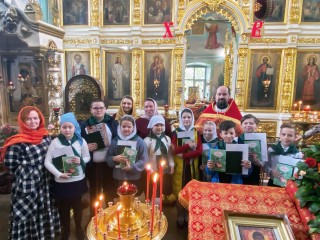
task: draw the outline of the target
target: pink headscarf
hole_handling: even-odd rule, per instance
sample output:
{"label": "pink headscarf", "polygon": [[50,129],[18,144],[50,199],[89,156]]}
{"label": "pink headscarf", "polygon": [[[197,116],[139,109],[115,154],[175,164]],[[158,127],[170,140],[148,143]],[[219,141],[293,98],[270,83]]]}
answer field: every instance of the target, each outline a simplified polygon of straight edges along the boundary
{"label": "pink headscarf", "polygon": [[[154,99],[150,98],[147,98],[144,103],[146,103],[148,101],[153,102],[155,110],[153,114],[153,116],[158,115],[159,115],[158,111],[158,107],[157,103]],[[150,117],[145,114],[147,113],[144,113],[141,117],[141,118],[150,119],[151,119],[152,116]]]}

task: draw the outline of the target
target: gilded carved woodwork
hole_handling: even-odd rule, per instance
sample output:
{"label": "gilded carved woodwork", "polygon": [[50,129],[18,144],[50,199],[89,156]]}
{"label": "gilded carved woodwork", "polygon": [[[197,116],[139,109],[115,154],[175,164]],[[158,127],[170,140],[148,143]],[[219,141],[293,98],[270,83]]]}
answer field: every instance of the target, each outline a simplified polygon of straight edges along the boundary
{"label": "gilded carved woodwork", "polygon": [[183,0],[179,0],[178,3],[178,17],[177,22],[179,25],[185,13],[185,1]]}
{"label": "gilded carved woodwork", "polygon": [[133,78],[134,88],[133,86],[134,97],[135,103],[137,108],[140,108],[141,100],[141,96],[143,96],[140,91],[141,87],[141,83],[140,79],[141,73],[140,71],[141,67],[141,58],[142,50],[140,49],[133,49],[132,52],[132,59],[133,65],[132,63],[133,71]]}
{"label": "gilded carved woodwork", "polygon": [[265,37],[267,38],[261,37],[263,38],[249,38],[249,43],[266,43],[268,44],[273,43],[282,44],[287,43],[287,38],[269,38]]}
{"label": "gilded carved woodwork", "polygon": [[245,93],[245,79],[246,75],[245,74],[246,64],[248,56],[249,49],[244,48],[240,48],[238,51],[238,71],[236,85],[235,99],[239,109],[243,109],[244,105]]}
{"label": "gilded carved woodwork", "polygon": [[320,42],[320,38],[298,38],[297,43],[300,44],[319,44]]}
{"label": "gilded carved woodwork", "polygon": [[100,42],[102,44],[120,44],[129,45],[133,44],[133,40],[123,39],[101,39]]}
{"label": "gilded carved woodwork", "polygon": [[182,103],[181,102],[182,86],[182,72],[183,70],[182,65],[183,53],[183,49],[175,49],[174,52],[174,57],[175,65],[174,63],[175,69],[174,68],[175,74],[175,81],[173,89],[174,89],[174,97],[173,102],[175,110],[176,109],[180,109]]}
{"label": "gilded carved woodwork", "polygon": [[93,64],[93,71],[92,75],[95,79],[100,80],[100,59],[101,55],[100,50],[99,48],[95,48],[97,49],[92,49],[91,54],[92,54]]}
{"label": "gilded carved woodwork", "polygon": [[291,5],[289,15],[290,16],[289,20],[291,24],[297,24],[299,23],[301,18],[300,15],[299,0],[292,0],[291,3]]}
{"label": "gilded carved woodwork", "polygon": [[141,23],[141,16],[142,16],[140,7],[141,3],[141,1],[139,0],[134,0],[133,13],[133,24],[136,25],[140,25]]}
{"label": "gilded carved woodwork", "polygon": [[92,0],[88,2],[91,2],[91,10],[90,14],[91,18],[91,26],[99,26],[99,15],[100,17],[99,10],[99,1],[97,0]]}
{"label": "gilded carved woodwork", "polygon": [[72,45],[86,45],[91,44],[93,43],[93,39],[92,38],[88,39],[67,39],[69,38],[63,40],[64,45],[65,44]]}
{"label": "gilded carved woodwork", "polygon": [[295,74],[295,69],[297,53],[297,49],[285,49],[284,53],[285,55],[285,68],[284,73],[283,82],[281,85],[282,87],[280,108],[281,112],[287,113],[289,112],[292,100],[293,90],[293,86]]}
{"label": "gilded carved woodwork", "polygon": [[270,143],[275,143],[277,139],[277,122],[275,121],[260,121],[260,122],[258,126],[257,132],[259,132],[266,133],[267,137],[267,142]]}
{"label": "gilded carved woodwork", "polygon": [[174,38],[167,38],[163,39],[154,39],[142,40],[142,44],[145,45],[159,45],[174,44],[176,43],[176,39]]}

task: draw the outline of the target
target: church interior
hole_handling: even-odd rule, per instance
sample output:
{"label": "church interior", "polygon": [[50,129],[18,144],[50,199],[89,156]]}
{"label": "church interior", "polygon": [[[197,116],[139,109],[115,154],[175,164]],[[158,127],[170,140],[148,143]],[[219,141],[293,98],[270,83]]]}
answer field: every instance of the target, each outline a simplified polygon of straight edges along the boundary
{"label": "church interior", "polygon": [[[0,126],[18,127],[18,113],[24,106],[36,106],[43,114],[47,124],[53,124],[52,133],[59,133],[59,115],[72,111],[80,122],[90,117],[90,102],[95,99],[102,99],[106,104],[110,117],[118,111],[122,96],[131,95],[139,115],[143,115],[145,99],[152,98],[157,102],[160,113],[166,117],[174,129],[178,124],[179,109],[189,107],[197,119],[205,108],[215,100],[215,94],[218,86],[227,86],[242,115],[252,114],[260,120],[257,132],[266,133],[268,146],[279,139],[280,126],[284,123],[295,124],[296,132],[303,137],[298,143],[299,148],[320,142],[320,135],[307,136],[306,131],[320,124],[320,87],[318,66],[320,59],[320,0],[90,0],[0,0]],[[223,210],[261,214],[260,218],[281,213],[286,214],[281,220],[288,232],[268,235],[267,231],[264,239],[320,239],[320,233],[309,233],[308,220],[312,219],[299,204],[293,192],[296,186],[289,186],[271,191],[261,188],[269,180],[262,171],[261,186],[217,186],[213,188],[207,182],[200,186],[193,182],[179,194],[179,201],[189,212],[188,227],[181,229],[176,226],[176,211],[174,206],[165,206],[164,211],[168,218],[167,228],[161,231],[167,233],[152,239],[259,239],[238,234],[236,238],[231,235],[232,231],[224,223]],[[1,216],[0,239],[7,239],[7,216],[9,212],[10,194],[2,194],[0,198],[0,210]],[[88,239],[109,239],[101,236],[96,238],[94,234],[88,233]],[[277,218],[264,228],[275,228]],[[214,203],[218,198],[224,201],[216,208]],[[5,140],[0,136],[0,147]],[[89,222],[89,214],[84,212],[85,217]],[[156,64],[160,64],[158,70],[154,70]],[[255,220],[247,220],[254,226]],[[208,207],[200,207],[208,202]]]}

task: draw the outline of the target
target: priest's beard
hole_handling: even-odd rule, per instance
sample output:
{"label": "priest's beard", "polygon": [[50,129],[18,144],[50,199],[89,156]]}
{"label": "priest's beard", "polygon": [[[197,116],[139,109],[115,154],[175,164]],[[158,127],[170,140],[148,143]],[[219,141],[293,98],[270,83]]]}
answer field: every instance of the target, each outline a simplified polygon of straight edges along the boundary
{"label": "priest's beard", "polygon": [[226,109],[228,106],[228,104],[226,100],[224,99],[219,99],[217,103],[217,107],[220,109]]}

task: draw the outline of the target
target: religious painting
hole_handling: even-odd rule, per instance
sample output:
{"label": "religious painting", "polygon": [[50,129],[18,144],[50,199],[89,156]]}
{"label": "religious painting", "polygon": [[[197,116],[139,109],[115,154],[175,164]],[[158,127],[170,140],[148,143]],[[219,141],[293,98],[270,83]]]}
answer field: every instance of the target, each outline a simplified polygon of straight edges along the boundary
{"label": "religious painting", "polygon": [[294,102],[302,101],[302,109],[306,105],[310,106],[311,111],[313,110],[320,111],[320,95],[318,94],[320,91],[320,81],[319,83],[320,75],[319,66],[320,56],[320,52],[298,52],[297,57],[295,86],[294,97]]}
{"label": "religious painting", "polygon": [[320,0],[304,0],[303,2],[301,18],[301,22],[319,22],[320,20]]}
{"label": "religious painting", "polygon": [[88,18],[89,20],[88,13],[88,0],[62,0],[63,5],[62,3],[63,8],[62,12],[63,24],[64,26],[71,25],[88,25]]}
{"label": "religious painting", "polygon": [[224,213],[224,223],[226,231],[227,240],[272,240],[291,239],[295,239],[292,230],[290,226],[290,222],[285,214],[274,215],[242,213],[225,210]]}
{"label": "religious painting", "polygon": [[146,91],[145,98],[152,98],[157,101],[159,106],[163,106],[169,104],[170,98],[169,100],[170,93],[171,75],[171,71],[172,51],[145,51],[144,60],[144,84],[145,84],[144,88]]}
{"label": "religious painting", "polygon": [[115,106],[119,105],[123,96],[127,95],[131,95],[131,73],[132,67],[131,63],[132,59],[132,53],[125,51],[121,52],[121,51],[114,52],[110,51],[104,51],[104,65],[105,69],[104,73],[105,85],[106,97],[110,106]]}
{"label": "religious painting", "polygon": [[247,101],[245,104],[245,110],[252,110],[261,111],[272,110],[276,111],[277,106],[278,86],[280,76],[281,54],[281,50],[270,50],[266,51],[258,50],[252,50],[251,55],[249,75],[247,95]]}
{"label": "religious painting", "polygon": [[128,0],[103,0],[103,25],[129,25],[130,23],[130,1]]}
{"label": "religious painting", "polygon": [[[279,22],[283,23],[285,19],[286,7],[286,0],[273,0],[273,10],[270,9],[269,15],[264,17],[266,18],[262,19],[259,19],[255,17],[254,16],[254,21],[256,21],[263,20],[265,23],[272,22],[272,23]],[[269,5],[267,4],[266,6],[268,7]],[[268,10],[267,11],[268,13]]]}
{"label": "religious painting", "polygon": [[171,22],[172,20],[172,2],[174,1],[166,0],[156,0],[158,1],[152,0],[145,0],[144,20],[144,24],[163,24],[163,22]]}
{"label": "religious painting", "polygon": [[79,75],[90,75],[90,51],[66,51],[65,55],[66,63],[66,77],[67,81],[72,77]]}

